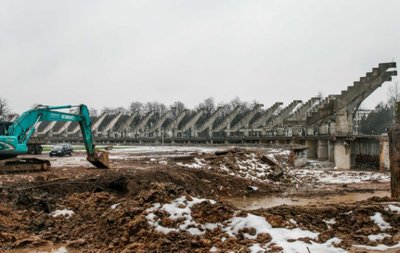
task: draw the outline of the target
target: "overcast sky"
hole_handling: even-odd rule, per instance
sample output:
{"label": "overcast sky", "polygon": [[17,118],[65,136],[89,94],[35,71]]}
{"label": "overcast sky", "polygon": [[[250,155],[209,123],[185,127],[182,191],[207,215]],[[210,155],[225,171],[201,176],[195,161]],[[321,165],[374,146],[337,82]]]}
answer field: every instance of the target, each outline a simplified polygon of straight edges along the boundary
{"label": "overcast sky", "polygon": [[[95,108],[127,106],[133,101],[159,101],[168,105],[179,99],[191,108],[209,96],[226,103],[237,96],[246,101],[258,100],[267,107],[278,101],[288,103],[295,99],[307,100],[320,92],[324,95],[339,93],[380,63],[400,59],[400,0],[300,0],[263,0],[257,1],[181,0],[132,0],[106,1],[98,0],[38,1],[0,0],[0,97],[7,98],[13,111],[21,113],[36,103],[54,105],[83,103]],[[364,107],[372,107],[380,101],[386,100],[389,83],[385,84],[368,99]]]}

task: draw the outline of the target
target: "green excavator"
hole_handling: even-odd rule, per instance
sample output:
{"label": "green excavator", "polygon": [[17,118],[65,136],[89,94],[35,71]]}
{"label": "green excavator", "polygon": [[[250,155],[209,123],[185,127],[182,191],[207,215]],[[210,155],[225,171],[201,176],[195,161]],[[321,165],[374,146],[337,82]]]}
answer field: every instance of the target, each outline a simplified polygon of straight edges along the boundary
{"label": "green excavator", "polygon": [[[86,105],[81,104],[74,106],[70,105],[60,106],[46,106],[40,105],[32,109],[25,112],[13,122],[2,122],[0,125],[0,173],[46,170],[50,165],[50,161],[36,158],[23,158],[17,159],[16,156],[28,153],[28,142],[35,131],[35,123],[42,121],[69,121],[78,122],[80,126],[87,155],[87,160],[97,168],[110,168],[109,163],[109,157],[107,152],[100,152],[95,149],[91,127],[91,120],[89,115],[89,111]],[[59,110],[70,109],[77,108],[77,113],[66,113]]]}

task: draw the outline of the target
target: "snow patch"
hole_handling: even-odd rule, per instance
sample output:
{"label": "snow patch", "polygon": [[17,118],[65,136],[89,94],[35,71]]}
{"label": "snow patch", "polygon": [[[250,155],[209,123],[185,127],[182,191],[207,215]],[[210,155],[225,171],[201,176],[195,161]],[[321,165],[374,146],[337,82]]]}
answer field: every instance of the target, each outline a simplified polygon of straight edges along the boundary
{"label": "snow patch", "polygon": [[361,248],[366,250],[377,251],[381,251],[383,252],[391,249],[395,249],[399,247],[400,247],[400,242],[395,245],[391,246],[387,246],[387,245],[380,244],[376,246],[357,245],[353,245],[354,247]]}
{"label": "snow patch", "polygon": [[260,246],[260,244],[255,244],[250,247],[249,248],[250,252],[252,253],[256,253],[265,252],[265,249]]}
{"label": "snow patch", "polygon": [[381,230],[386,230],[392,228],[390,224],[385,221],[384,220],[381,213],[377,212],[376,212],[374,216],[370,216],[371,220],[375,222],[376,226],[377,224],[378,226]]}
{"label": "snow patch", "polygon": [[214,245],[210,250],[210,252],[217,252],[218,250]]}
{"label": "snow patch", "polygon": [[371,241],[375,241],[373,242],[383,240],[384,238],[391,237],[389,234],[383,233],[379,233],[381,234],[369,235],[368,234],[368,239]]}
{"label": "snow patch", "polygon": [[65,216],[67,219],[71,217],[75,212],[71,210],[65,209],[61,209],[63,210],[57,210],[51,213],[50,215],[54,217],[63,216]]}
{"label": "snow patch", "polygon": [[205,161],[204,159],[196,158],[198,157],[194,158],[194,162],[191,164],[185,164],[181,162],[175,163],[178,165],[182,167],[185,167],[195,169],[200,169],[205,167],[206,165]]}
{"label": "snow patch", "polygon": [[[293,229],[279,228],[272,228],[271,224],[268,223],[264,217],[258,216],[251,214],[247,214],[247,217],[235,217],[228,221],[228,226],[223,230],[231,236],[235,236],[244,228],[255,228],[255,234],[253,235],[246,233],[243,234],[244,237],[250,239],[256,239],[259,234],[264,233],[268,233],[272,239],[269,243],[262,245],[254,244],[250,250],[253,252],[260,252],[268,251],[270,246],[275,245],[282,247],[283,252],[292,253],[298,252],[302,249],[307,250],[307,247],[312,252],[318,252],[341,253],[346,252],[345,250],[335,247],[334,244],[338,244],[342,241],[337,238],[333,238],[321,244],[314,242],[310,244],[300,240],[302,238],[308,238],[316,240],[318,237],[318,233],[316,233],[298,228]],[[253,249],[259,251],[252,251]]]}
{"label": "snow patch", "polygon": [[[191,214],[191,209],[194,205],[202,203],[207,201],[212,204],[214,204],[217,202],[213,200],[203,199],[192,197],[192,200],[188,200],[185,195],[169,203],[162,205],[159,203],[153,204],[153,207],[146,209],[147,214],[146,218],[149,224],[155,227],[155,230],[167,234],[173,231],[177,232],[180,231],[186,231],[192,235],[203,235],[207,229],[213,229],[218,226],[214,224],[210,224],[202,225],[195,222]],[[174,221],[179,220],[183,220],[179,223],[178,228],[171,228],[165,227],[160,224],[161,218],[154,213],[158,211],[165,212],[169,214],[169,219]]]}
{"label": "snow patch", "polygon": [[55,251],[51,251],[54,253],[67,253],[68,251],[65,247],[61,247]]}
{"label": "snow patch", "polygon": [[389,204],[388,207],[389,210],[398,214],[400,214],[400,207],[395,205]]}
{"label": "snow patch", "polygon": [[121,204],[119,203],[115,204],[114,204],[109,208],[114,209],[115,209]]}

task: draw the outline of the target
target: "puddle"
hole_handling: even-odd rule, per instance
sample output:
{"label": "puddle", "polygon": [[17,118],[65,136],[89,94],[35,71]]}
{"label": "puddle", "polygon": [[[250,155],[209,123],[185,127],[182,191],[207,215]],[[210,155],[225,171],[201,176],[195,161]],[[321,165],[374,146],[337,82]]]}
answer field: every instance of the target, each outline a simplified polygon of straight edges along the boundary
{"label": "puddle", "polygon": [[349,193],[341,195],[326,196],[320,197],[315,196],[311,198],[297,197],[278,197],[274,196],[258,197],[236,198],[228,199],[232,204],[241,209],[245,209],[249,210],[261,208],[269,208],[281,205],[298,205],[321,204],[329,204],[344,203],[348,203],[365,200],[373,196],[380,197],[390,196],[390,191],[374,191],[376,192],[356,193]]}

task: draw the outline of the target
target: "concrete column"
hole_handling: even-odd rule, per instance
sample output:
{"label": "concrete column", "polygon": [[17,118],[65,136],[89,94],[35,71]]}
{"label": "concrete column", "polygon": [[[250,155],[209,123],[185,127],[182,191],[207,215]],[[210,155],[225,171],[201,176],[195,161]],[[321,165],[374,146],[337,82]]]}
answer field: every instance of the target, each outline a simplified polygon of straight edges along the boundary
{"label": "concrete column", "polygon": [[305,146],[307,146],[308,150],[308,158],[315,159],[317,158],[317,145],[316,141],[312,140],[306,140],[305,142]]}
{"label": "concrete column", "polygon": [[335,119],[336,124],[335,127],[335,131],[338,133],[344,134],[348,134],[352,133],[353,129],[352,128],[352,121],[353,115],[348,113],[347,110],[344,109],[336,113],[336,121]]}
{"label": "concrete column", "polygon": [[390,169],[389,149],[389,138],[388,134],[382,134],[380,138],[380,171],[383,172]]}
{"label": "concrete column", "polygon": [[318,140],[318,144],[317,157],[319,160],[327,160],[328,158],[328,141],[326,140]]}
{"label": "concrete column", "polygon": [[334,142],[332,141],[328,141],[328,159],[330,162],[334,162]]}
{"label": "concrete column", "polygon": [[335,142],[334,147],[334,160],[336,169],[347,170],[351,169],[351,153],[350,144],[344,140],[343,139],[339,139]]}

